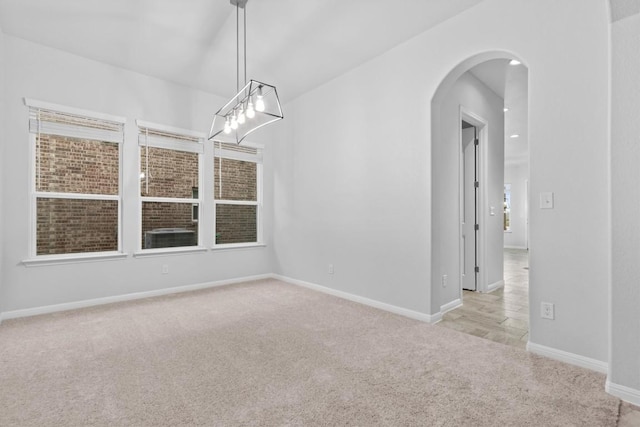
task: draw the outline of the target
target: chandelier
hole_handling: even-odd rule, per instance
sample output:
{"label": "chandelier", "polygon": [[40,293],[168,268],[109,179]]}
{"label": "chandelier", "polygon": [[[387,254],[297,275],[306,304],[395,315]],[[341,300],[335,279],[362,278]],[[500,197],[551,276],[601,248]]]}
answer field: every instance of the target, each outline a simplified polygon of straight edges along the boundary
{"label": "chandelier", "polygon": [[[236,85],[237,94],[215,113],[208,138],[210,140],[240,144],[249,134],[266,125],[282,119],[283,115],[275,86],[255,80],[246,81],[246,4],[248,0],[230,0],[230,3],[236,6]],[[240,88],[240,14],[239,9],[243,9],[243,47],[242,51],[244,72],[243,81],[244,86]]]}

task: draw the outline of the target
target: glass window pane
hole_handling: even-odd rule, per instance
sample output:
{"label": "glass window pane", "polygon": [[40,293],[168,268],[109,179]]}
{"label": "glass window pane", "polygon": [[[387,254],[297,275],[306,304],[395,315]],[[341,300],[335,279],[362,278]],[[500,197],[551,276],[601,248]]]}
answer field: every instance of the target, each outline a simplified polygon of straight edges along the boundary
{"label": "glass window pane", "polygon": [[240,243],[257,242],[257,206],[253,205],[238,205],[216,204],[216,244]]}
{"label": "glass window pane", "polygon": [[37,198],[37,255],[64,254],[87,252],[118,251],[118,202],[107,200],[86,200]]}
{"label": "glass window pane", "polygon": [[119,151],[117,143],[113,143],[50,135],[41,135],[36,142],[36,190],[44,192],[76,193],[114,195],[118,195],[119,171]]}
{"label": "glass window pane", "polygon": [[504,206],[503,208],[504,212],[503,223],[503,227],[504,231],[510,231],[511,226],[510,222],[511,200],[511,184],[504,184]]}
{"label": "glass window pane", "polygon": [[[214,160],[214,195],[215,199],[220,200],[257,201],[257,164],[252,162],[242,161],[216,157]],[[220,160],[222,164],[222,169],[220,169]],[[219,186],[222,181],[222,188]]]}
{"label": "glass window pane", "polygon": [[142,248],[147,249],[171,247],[194,246],[198,246],[198,222],[193,220],[192,215],[195,204],[189,203],[147,202],[142,202]]}
{"label": "glass window pane", "polygon": [[193,153],[153,147],[149,147],[148,171],[146,153],[147,147],[141,147],[140,169],[141,173],[141,195],[151,197],[192,198],[192,187],[198,187],[198,153]]}

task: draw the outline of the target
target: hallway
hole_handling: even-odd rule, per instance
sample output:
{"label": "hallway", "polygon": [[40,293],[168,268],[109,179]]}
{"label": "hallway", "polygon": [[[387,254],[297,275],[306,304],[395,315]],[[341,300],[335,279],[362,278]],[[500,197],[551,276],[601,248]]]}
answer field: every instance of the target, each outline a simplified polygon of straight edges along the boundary
{"label": "hallway", "polygon": [[504,249],[504,274],[505,286],[491,293],[480,293],[468,291],[463,291],[463,306],[446,313],[438,325],[508,345],[524,349],[528,339],[529,304],[528,299],[528,251],[519,249]]}

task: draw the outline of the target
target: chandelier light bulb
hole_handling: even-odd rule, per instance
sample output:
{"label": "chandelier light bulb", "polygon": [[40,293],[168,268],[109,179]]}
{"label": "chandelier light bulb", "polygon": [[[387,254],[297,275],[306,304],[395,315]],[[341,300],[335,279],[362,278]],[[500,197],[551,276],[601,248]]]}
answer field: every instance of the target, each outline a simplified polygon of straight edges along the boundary
{"label": "chandelier light bulb", "polygon": [[250,119],[255,117],[255,113],[254,106],[251,100],[249,100],[246,113],[246,117]]}
{"label": "chandelier light bulb", "polygon": [[236,115],[234,114],[231,119],[231,129],[236,130],[238,127],[238,123]]}
{"label": "chandelier light bulb", "polygon": [[260,86],[258,87],[256,103],[255,107],[256,111],[262,112],[265,110],[265,106],[262,93],[262,87]]}
{"label": "chandelier light bulb", "polygon": [[245,123],[245,114],[244,110],[241,105],[237,120],[240,125]]}
{"label": "chandelier light bulb", "polygon": [[230,121],[228,117],[227,116],[224,127],[224,132],[225,134],[229,134],[231,131]]}

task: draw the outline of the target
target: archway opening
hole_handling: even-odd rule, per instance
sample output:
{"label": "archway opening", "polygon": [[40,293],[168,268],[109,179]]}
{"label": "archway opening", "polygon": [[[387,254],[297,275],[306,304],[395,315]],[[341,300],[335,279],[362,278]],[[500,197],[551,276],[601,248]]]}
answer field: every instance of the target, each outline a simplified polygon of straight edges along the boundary
{"label": "archway opening", "polygon": [[444,315],[441,325],[524,348],[528,338],[529,309],[528,286],[528,192],[528,69],[518,58],[506,52],[487,52],[467,59],[454,68],[442,81],[432,100],[431,180],[432,184],[432,264],[431,290],[432,312]]}

